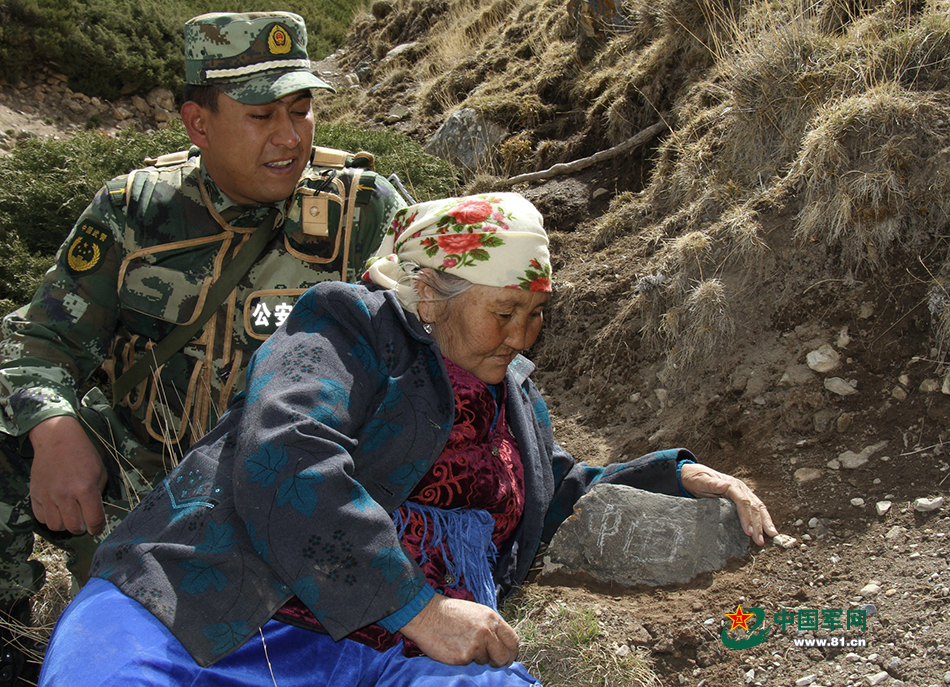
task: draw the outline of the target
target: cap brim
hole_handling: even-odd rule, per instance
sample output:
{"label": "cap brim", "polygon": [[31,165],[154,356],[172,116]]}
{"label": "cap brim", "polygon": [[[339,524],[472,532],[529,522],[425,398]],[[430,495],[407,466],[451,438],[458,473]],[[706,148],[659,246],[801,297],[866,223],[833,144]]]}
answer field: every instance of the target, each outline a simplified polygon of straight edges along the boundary
{"label": "cap brim", "polygon": [[308,71],[293,71],[273,74],[266,74],[249,79],[245,81],[217,84],[213,84],[232,99],[245,104],[254,105],[264,104],[275,101],[287,95],[303,90],[318,88],[336,92],[330,84]]}

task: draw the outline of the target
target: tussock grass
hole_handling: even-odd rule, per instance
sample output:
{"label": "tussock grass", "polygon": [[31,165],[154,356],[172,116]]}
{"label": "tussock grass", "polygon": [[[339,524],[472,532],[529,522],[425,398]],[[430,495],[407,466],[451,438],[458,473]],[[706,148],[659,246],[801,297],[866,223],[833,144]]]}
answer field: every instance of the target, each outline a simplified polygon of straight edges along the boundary
{"label": "tussock grass", "polygon": [[704,362],[730,341],[735,330],[735,322],[729,312],[730,302],[722,282],[717,279],[710,279],[699,283],[688,293],[684,301],[668,310],[662,318],[660,332],[669,343],[668,360],[673,369],[682,372],[696,364]]}
{"label": "tussock grass", "polygon": [[660,687],[660,681],[652,670],[647,653],[623,645],[624,638],[610,636],[603,626],[594,608],[581,604],[568,605],[555,599],[550,592],[534,585],[527,585],[501,609],[501,613],[518,633],[521,639],[519,659],[545,687]]}
{"label": "tussock grass", "polygon": [[941,367],[945,368],[947,361],[947,356],[950,349],[950,274],[942,274],[933,278],[928,293],[927,306],[932,318],[937,355],[936,360]]}
{"label": "tussock grass", "polygon": [[865,261],[877,262],[893,248],[914,252],[944,229],[950,210],[950,181],[938,170],[947,168],[950,136],[945,124],[950,116],[950,102],[943,95],[911,93],[897,84],[887,84],[848,98],[828,103],[815,119],[811,130],[805,138],[795,178],[803,188],[803,209],[799,216],[797,231],[801,239],[816,239],[840,248],[846,262],[853,264]]}
{"label": "tussock grass", "polygon": [[[606,344],[596,349],[605,362],[622,341],[660,347],[673,367],[683,370],[710,358],[735,332],[733,318],[741,283],[771,269],[769,239],[762,227],[762,215],[781,213],[792,198],[798,208],[794,235],[806,246],[822,245],[844,269],[882,270],[891,258],[926,254],[939,263],[950,210],[947,168],[950,152],[947,86],[950,81],[950,15],[945,1],[912,5],[894,0],[750,2],[729,4],[689,3],[675,10],[628,1],[639,34],[616,40],[597,57],[598,75],[586,78],[589,87],[601,90],[592,107],[605,113],[608,131],[631,118],[632,109],[621,107],[619,65],[633,63],[615,51],[637,45],[639,61],[658,49],[657,61],[677,49],[681,58],[697,45],[708,51],[709,67],[702,78],[683,83],[671,112],[672,129],[659,146],[650,182],[641,192],[620,197],[594,226],[594,247],[605,251],[629,236],[627,248],[646,257],[639,274],[665,274],[665,285],[645,292],[632,283],[630,293],[595,339]],[[936,285],[930,302],[936,339],[942,350],[950,340],[950,325]],[[705,33],[691,28],[705,21]]]}

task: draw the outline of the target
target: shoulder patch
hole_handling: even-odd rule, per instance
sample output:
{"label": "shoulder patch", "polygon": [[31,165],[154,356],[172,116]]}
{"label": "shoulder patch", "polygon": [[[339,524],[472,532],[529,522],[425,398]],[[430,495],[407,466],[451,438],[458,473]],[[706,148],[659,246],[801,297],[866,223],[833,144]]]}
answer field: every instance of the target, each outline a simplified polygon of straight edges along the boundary
{"label": "shoulder patch", "polygon": [[98,270],[102,263],[107,252],[114,242],[114,237],[112,233],[93,221],[86,219],[81,222],[67,250],[66,261],[67,271],[73,276],[86,276]]}

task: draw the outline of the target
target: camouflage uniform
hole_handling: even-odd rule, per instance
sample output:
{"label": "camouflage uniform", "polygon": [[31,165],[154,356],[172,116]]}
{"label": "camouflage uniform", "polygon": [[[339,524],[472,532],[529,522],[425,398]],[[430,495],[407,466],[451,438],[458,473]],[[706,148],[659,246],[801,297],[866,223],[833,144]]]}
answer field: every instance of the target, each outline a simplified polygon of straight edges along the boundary
{"label": "camouflage uniform", "polygon": [[[199,149],[159,158],[153,165],[108,182],[80,217],[31,303],[4,318],[0,348],[0,430],[8,436],[0,453],[0,601],[4,606],[39,589],[45,576],[41,564],[29,559],[35,530],[79,555],[79,574],[96,544],[89,536],[76,538],[46,530],[33,518],[28,491],[31,448],[26,434],[44,419],[64,415],[80,417],[106,463],[110,478],[105,500],[110,529],[176,462],[188,447],[210,429],[244,383],[245,368],[251,353],[285,320],[297,296],[315,282],[340,278],[345,260],[347,280],[359,277],[366,258],[375,250],[395,211],[406,204],[392,186],[372,171],[372,158],[317,147],[290,200],[273,205],[239,206],[222,193],[203,168]],[[130,365],[178,327],[199,316],[209,289],[256,228],[277,209],[277,226],[269,245],[195,338],[113,406],[97,387],[80,397],[79,390],[100,367],[113,383]],[[258,33],[247,37],[255,51],[261,40],[300,43],[295,25],[249,23]],[[275,100],[258,86],[243,94],[224,82],[222,92]],[[192,37],[189,50],[215,26],[214,15]],[[304,77],[281,86],[298,90],[316,86]],[[228,17],[271,17],[275,15],[220,15]],[[202,79],[189,73],[189,83]]]}

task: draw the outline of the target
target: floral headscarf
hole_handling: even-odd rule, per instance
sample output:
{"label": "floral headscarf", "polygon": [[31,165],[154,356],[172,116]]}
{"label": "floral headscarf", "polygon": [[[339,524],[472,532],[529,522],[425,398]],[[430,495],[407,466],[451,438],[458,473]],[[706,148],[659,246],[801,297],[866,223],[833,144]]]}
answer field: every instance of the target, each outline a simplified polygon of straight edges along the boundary
{"label": "floral headscarf", "polygon": [[[544,292],[551,292],[551,270],[548,240],[540,213],[528,200],[516,193],[492,193],[466,197],[435,200],[407,207],[398,211],[376,254],[370,258],[364,278],[398,292],[412,288],[405,277],[416,267],[428,267],[447,272],[481,285]],[[401,302],[406,303],[413,299],[400,296]]]}

